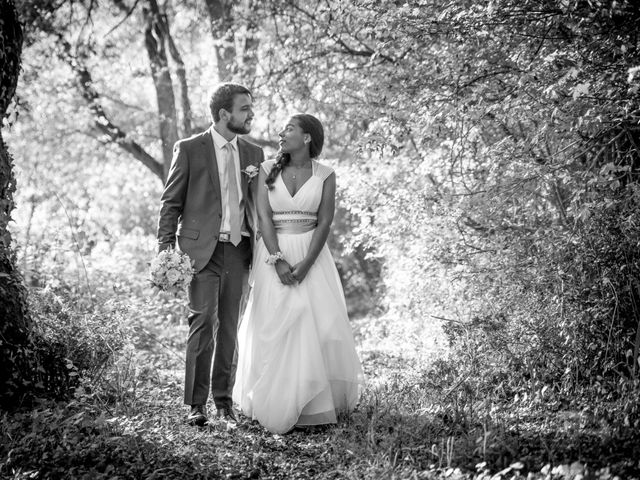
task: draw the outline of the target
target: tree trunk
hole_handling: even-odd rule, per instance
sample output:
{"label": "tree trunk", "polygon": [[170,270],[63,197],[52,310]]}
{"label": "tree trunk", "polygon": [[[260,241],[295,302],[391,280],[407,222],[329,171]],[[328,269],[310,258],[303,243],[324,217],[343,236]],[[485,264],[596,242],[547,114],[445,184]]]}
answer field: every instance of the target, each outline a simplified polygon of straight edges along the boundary
{"label": "tree trunk", "polygon": [[216,55],[218,75],[218,80],[221,82],[231,81],[234,76],[234,71],[236,52],[235,47],[234,24],[232,14],[233,0],[206,0],[206,4],[211,22],[211,30],[214,42]]}
{"label": "tree trunk", "polygon": [[[17,269],[15,255],[11,248],[11,235],[8,229],[11,213],[14,208],[13,195],[15,191],[15,180],[12,169],[13,161],[4,142],[0,128],[0,354],[3,364],[0,370],[0,405],[4,408],[9,407],[24,391],[30,382],[29,365],[33,364],[30,338],[31,322],[28,314],[26,289],[23,284],[22,278]],[[20,68],[23,35],[12,0],[0,0],[0,11],[2,20],[0,24],[0,122],[4,119],[17,85]]]}
{"label": "tree trunk", "polygon": [[260,17],[258,11],[261,2],[255,0],[244,0],[242,4],[242,17],[240,49],[236,53],[236,62],[238,66],[240,81],[251,88],[254,84],[256,75],[258,58],[257,55],[260,42],[258,32],[260,27],[259,22]]}
{"label": "tree trunk", "polygon": [[[11,219],[11,213],[14,208],[13,195],[15,188],[15,180],[12,169],[13,165],[12,159],[3,140],[1,129],[0,132],[0,280],[2,323],[0,327],[2,334],[2,345],[19,341],[23,333],[27,332],[30,326],[25,304],[21,300],[25,298],[25,290],[15,266],[15,258],[11,246],[11,235],[8,229],[8,224]],[[20,68],[22,41],[22,31],[16,15],[15,8],[11,0],[0,0],[0,10],[3,20],[0,24],[0,96],[0,120],[4,120],[9,105],[16,89]]]}
{"label": "tree trunk", "polygon": [[178,82],[180,87],[180,103],[182,111],[182,122],[183,136],[189,136],[194,133],[193,129],[191,108],[188,93],[188,86],[185,65],[179,50],[176,45],[170,32],[169,22],[166,15],[162,15],[161,19],[161,23],[167,43],[171,57],[175,63],[176,67],[176,74],[178,78]]}
{"label": "tree trunk", "polygon": [[165,179],[169,169],[174,145],[178,138],[176,105],[172,79],[170,73],[165,45],[166,40],[163,25],[163,20],[156,0],[148,0],[148,4],[143,11],[146,23],[145,32],[145,45],[149,57],[152,75],[156,91],[160,121],[160,138],[161,136]]}

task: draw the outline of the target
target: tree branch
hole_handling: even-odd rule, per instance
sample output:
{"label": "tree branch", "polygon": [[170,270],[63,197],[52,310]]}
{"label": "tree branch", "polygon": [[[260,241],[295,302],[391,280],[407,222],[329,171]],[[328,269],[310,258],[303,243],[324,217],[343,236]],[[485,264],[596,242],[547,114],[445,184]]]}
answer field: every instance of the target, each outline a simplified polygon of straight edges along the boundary
{"label": "tree branch", "polygon": [[94,117],[94,128],[101,134],[99,140],[105,144],[114,143],[133,156],[163,181],[164,175],[163,164],[147,153],[143,147],[136,142],[130,139],[126,133],[120,128],[111,122],[103,108],[100,101],[100,96],[95,89],[91,75],[87,68],[78,59],[70,55],[71,46],[65,41],[61,39],[66,59],[76,76],[77,83],[81,94],[88,106]]}
{"label": "tree branch", "polygon": [[122,11],[125,13],[124,18],[108,31],[105,35],[105,37],[109,35],[122,25],[131,15],[137,6],[140,0],[136,0],[131,8],[127,7],[122,0],[113,0],[115,5]]}

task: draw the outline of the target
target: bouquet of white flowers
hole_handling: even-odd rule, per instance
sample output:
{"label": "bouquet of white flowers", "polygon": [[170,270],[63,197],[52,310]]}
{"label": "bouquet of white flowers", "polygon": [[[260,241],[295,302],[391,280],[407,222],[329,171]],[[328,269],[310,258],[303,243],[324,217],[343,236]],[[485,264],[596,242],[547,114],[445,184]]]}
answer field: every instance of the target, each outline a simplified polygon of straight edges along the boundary
{"label": "bouquet of white flowers", "polygon": [[175,294],[176,295],[185,290],[189,285],[195,272],[193,268],[193,262],[186,253],[172,249],[167,249],[159,253],[150,263],[150,281],[152,285],[160,290]]}

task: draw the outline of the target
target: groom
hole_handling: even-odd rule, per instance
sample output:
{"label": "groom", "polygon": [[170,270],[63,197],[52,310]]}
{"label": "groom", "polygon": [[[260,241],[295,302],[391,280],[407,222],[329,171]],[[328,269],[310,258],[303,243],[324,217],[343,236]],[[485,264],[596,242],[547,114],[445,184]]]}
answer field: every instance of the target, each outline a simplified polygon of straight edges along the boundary
{"label": "groom", "polygon": [[217,417],[237,423],[237,418],[232,406],[232,391],[235,378],[235,356],[240,301],[250,266],[253,237],[257,227],[255,208],[257,181],[251,181],[264,157],[263,149],[237,137],[250,132],[253,116],[251,91],[241,85],[226,82],[216,89],[210,98],[210,109],[214,124],[207,131],[177,142],[174,148],[172,163],[162,196],[157,235],[160,251],[178,245],[194,262],[195,275],[189,288],[189,333],[187,342],[184,402],[191,407],[187,420],[189,424],[201,426],[208,422],[206,404],[211,389]]}

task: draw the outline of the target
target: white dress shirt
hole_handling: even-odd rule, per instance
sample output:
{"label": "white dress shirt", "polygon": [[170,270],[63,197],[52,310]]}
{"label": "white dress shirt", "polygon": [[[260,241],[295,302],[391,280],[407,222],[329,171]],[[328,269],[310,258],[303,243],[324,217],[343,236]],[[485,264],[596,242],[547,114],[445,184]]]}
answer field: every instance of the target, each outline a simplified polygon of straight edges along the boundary
{"label": "white dress shirt", "polygon": [[215,153],[218,169],[221,192],[222,216],[220,232],[230,233],[229,191],[227,185],[228,179],[226,158],[226,154],[224,147],[227,143],[231,144],[236,175],[238,194],[240,202],[240,216],[242,229],[241,234],[248,237],[248,232],[245,231],[244,224],[244,205],[242,188],[241,183],[241,173],[238,146],[238,137],[236,136],[229,142],[212,127],[210,129],[214,145]]}

